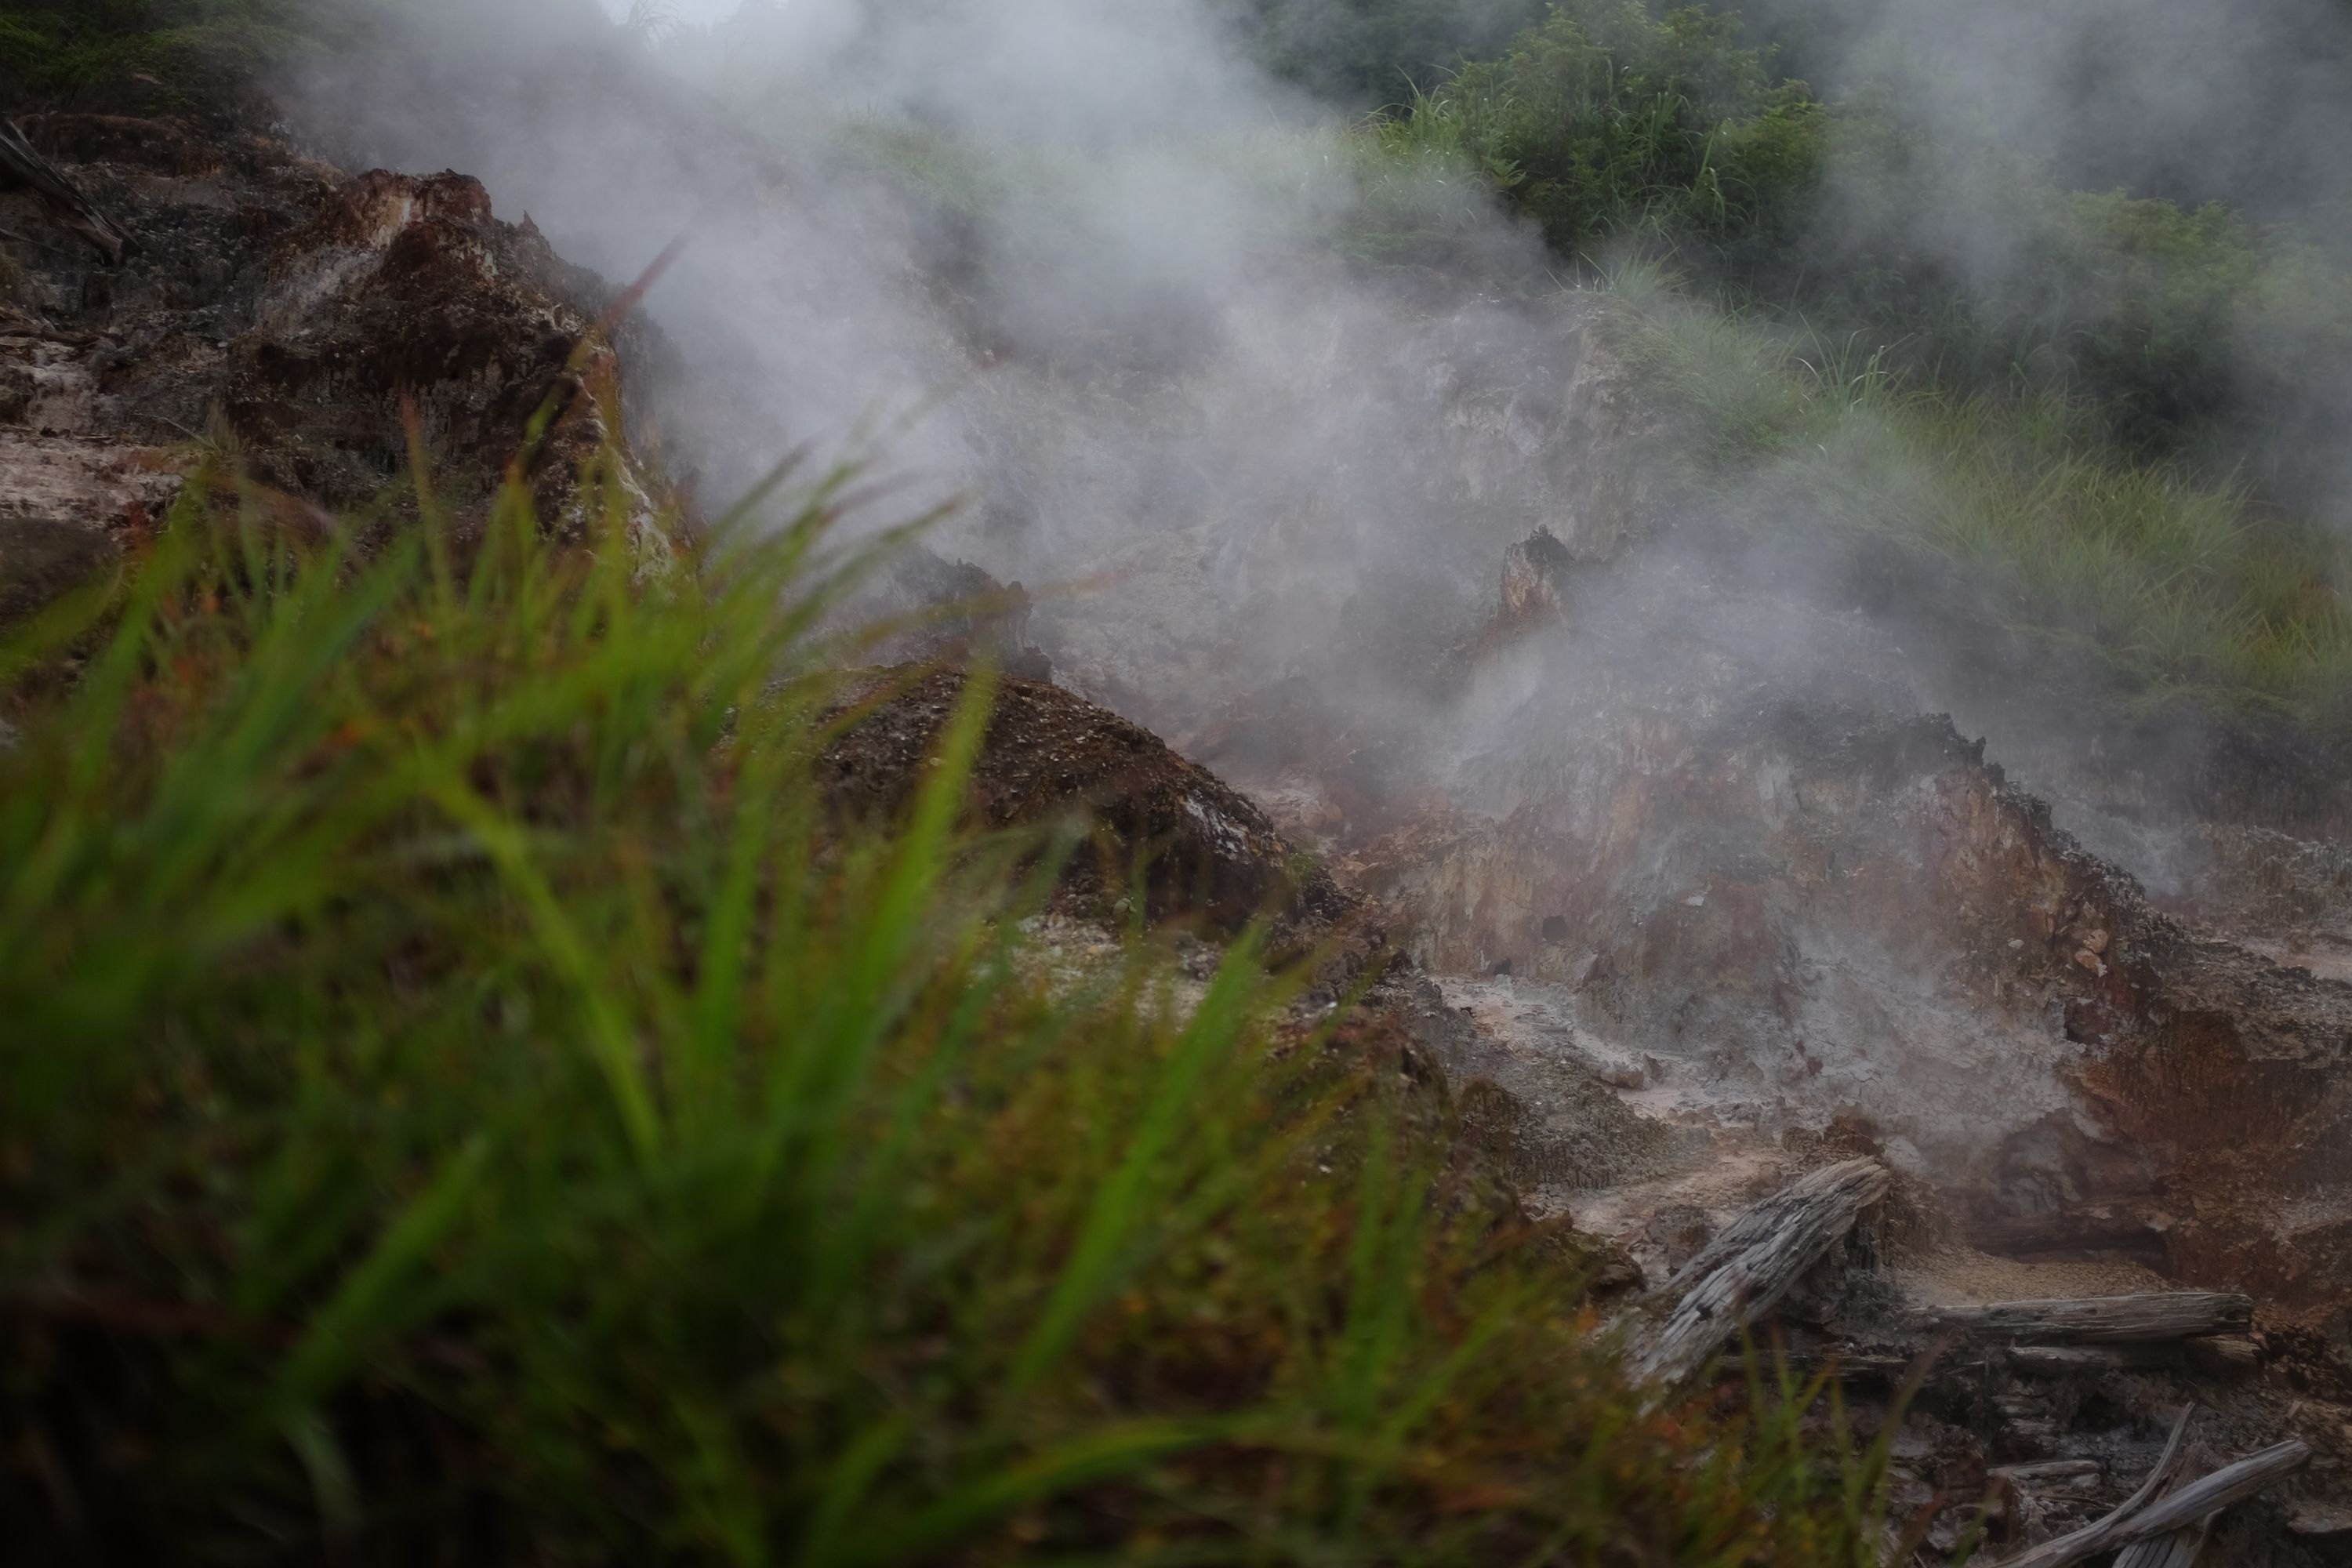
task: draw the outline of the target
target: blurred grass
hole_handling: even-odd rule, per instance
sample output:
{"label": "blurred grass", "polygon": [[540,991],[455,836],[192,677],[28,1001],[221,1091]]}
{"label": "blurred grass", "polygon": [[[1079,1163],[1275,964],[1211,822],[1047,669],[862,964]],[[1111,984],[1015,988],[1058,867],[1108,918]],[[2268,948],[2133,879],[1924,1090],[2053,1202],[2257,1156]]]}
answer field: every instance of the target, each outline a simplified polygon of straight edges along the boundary
{"label": "blurred grass", "polygon": [[1399,1078],[1395,1039],[1346,1013],[1310,1030],[1244,937],[1205,983],[1183,979],[1150,932],[1090,971],[1048,965],[1022,933],[1052,865],[1050,843],[974,835],[960,814],[988,685],[957,715],[908,816],[886,829],[835,819],[815,777],[842,689],[814,627],[862,557],[827,543],[840,491],[821,485],[777,527],[723,527],[665,570],[644,564],[614,465],[585,546],[547,541],[516,483],[478,529],[442,516],[420,485],[422,522],[303,544],[218,475],[199,482],[130,568],[13,634],[0,668],[12,737],[0,754],[0,1479],[17,1561],[1077,1562],[1812,1563],[1875,1561],[1885,1475],[1791,1387],[1737,1408],[1658,1402],[1627,1390],[1582,1293],[1575,1248],[1523,1231],[1453,1148],[1443,1107]]}

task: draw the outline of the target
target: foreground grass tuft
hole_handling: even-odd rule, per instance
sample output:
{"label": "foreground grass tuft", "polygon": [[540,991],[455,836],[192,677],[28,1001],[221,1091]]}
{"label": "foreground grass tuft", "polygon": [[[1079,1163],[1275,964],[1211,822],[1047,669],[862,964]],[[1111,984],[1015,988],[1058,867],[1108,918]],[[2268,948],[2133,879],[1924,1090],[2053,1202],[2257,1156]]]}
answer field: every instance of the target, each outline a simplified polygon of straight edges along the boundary
{"label": "foreground grass tuft", "polygon": [[0,752],[0,1489],[22,1559],[892,1563],[919,1561],[1832,1563],[1871,1560],[1878,1478],[1807,1425],[1804,1390],[1737,1414],[1645,1401],[1622,1386],[1566,1251],[1524,1236],[1460,1176],[1443,1124],[1399,1086],[1395,1051],[1306,1029],[1244,939],[1205,983],[1182,980],[1149,935],[1076,978],[1028,953],[1040,843],[973,837],[960,812],[985,697],[958,714],[908,816],[888,831],[836,825],[814,779],[835,688],[811,632],[829,603],[825,500],[649,575],[626,541],[621,496],[587,547],[548,543],[516,489],[462,551],[436,515],[386,542],[299,544],[202,484],[124,575],[14,636],[4,668],[13,739]]}

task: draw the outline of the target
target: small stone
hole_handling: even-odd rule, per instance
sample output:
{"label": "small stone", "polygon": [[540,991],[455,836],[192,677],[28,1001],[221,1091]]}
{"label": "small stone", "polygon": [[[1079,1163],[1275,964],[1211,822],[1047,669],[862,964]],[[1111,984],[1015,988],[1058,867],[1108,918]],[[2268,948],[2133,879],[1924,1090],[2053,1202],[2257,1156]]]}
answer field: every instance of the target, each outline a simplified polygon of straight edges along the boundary
{"label": "small stone", "polygon": [[2322,1502],[2306,1502],[2297,1507],[2288,1517],[2286,1528],[2291,1533],[2306,1537],[2332,1537],[2352,1535],[2352,1508]]}

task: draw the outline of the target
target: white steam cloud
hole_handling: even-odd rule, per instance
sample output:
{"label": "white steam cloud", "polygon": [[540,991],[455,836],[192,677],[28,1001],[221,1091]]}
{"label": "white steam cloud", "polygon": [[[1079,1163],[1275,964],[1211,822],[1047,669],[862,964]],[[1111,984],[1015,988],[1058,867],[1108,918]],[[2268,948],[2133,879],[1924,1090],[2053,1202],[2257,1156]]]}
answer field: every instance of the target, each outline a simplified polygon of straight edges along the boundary
{"label": "white steam cloud", "polygon": [[[669,34],[656,48],[562,0],[514,0],[492,12],[427,17],[408,57],[341,62],[309,84],[305,120],[350,161],[477,173],[506,217],[532,216],[566,257],[625,279],[682,232],[688,249],[648,303],[691,372],[664,413],[715,502],[788,447],[880,454],[906,507],[953,493],[971,501],[940,548],[1033,585],[1114,573],[1118,583],[1061,610],[1073,681],[1179,733],[1207,721],[1235,688],[1328,655],[1335,626],[1375,597],[1394,651],[1349,677],[1418,689],[1444,637],[1475,616],[1507,543],[1540,521],[1565,526],[1548,453],[1580,334],[1550,291],[1507,295],[1495,279],[1541,278],[1539,244],[1495,211],[1482,187],[1375,190],[1444,228],[1449,270],[1361,266],[1329,243],[1367,200],[1339,114],[1264,75],[1204,6],[1022,0],[1002,5],[793,0]],[[1151,584],[1137,584],[1135,547],[1150,542]]]}

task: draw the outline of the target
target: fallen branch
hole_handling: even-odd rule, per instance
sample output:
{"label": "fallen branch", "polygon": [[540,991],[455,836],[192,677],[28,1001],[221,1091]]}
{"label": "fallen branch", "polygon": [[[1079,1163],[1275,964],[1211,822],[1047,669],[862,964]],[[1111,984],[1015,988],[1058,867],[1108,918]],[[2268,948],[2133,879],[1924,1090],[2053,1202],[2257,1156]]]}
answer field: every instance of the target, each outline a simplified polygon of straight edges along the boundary
{"label": "fallen branch", "polygon": [[2179,1461],[2183,1441],[2196,1405],[2184,1405],[2161,1456],[2140,1487],[2116,1509],[2092,1524],[2001,1562],[1997,1568],[2058,1568],[2093,1554],[2117,1542],[2121,1528],[2161,1489]]}
{"label": "fallen branch", "polygon": [[2074,1458],[2025,1463],[1994,1468],[1988,1473],[1993,1477],[2005,1479],[2014,1482],[2070,1479],[2101,1474],[2104,1468],[2100,1461],[2088,1458]]}
{"label": "fallen branch", "polygon": [[24,190],[35,195],[54,222],[91,243],[112,262],[119,263],[134,244],[129,235],[101,210],[67,176],[32,146],[15,124],[0,119],[0,189]]}
{"label": "fallen branch", "polygon": [[1652,1299],[1665,1307],[1664,1317],[1634,1333],[1630,1365],[1638,1378],[1670,1384],[1694,1373],[1724,1342],[1767,1313],[1852,1229],[1862,1213],[1883,1196],[1892,1178],[1881,1163],[1866,1157],[1817,1169],[1739,1213]]}
{"label": "fallen branch", "polygon": [[2139,1489],[2118,1508],[2092,1524],[2002,1562],[1998,1568],[2062,1568],[2103,1552],[2137,1542],[2159,1543],[2164,1550],[2141,1555],[2135,1568],[2159,1568],[2176,1562],[2174,1536],[2188,1533],[2201,1542],[2202,1529],[2212,1515],[2255,1494],[2308,1460],[2311,1449],[2296,1439],[2270,1447],[2179,1489],[2150,1504],[2172,1476],[2194,1405],[2183,1409],[2161,1458]]}
{"label": "fallen branch", "polygon": [[2193,1568],[2210,1533],[2210,1518],[2207,1521],[2174,1531],[2159,1539],[2140,1542],[2126,1548],[2117,1557],[2113,1568]]}
{"label": "fallen branch", "polygon": [[2110,1343],[2149,1343],[2246,1331],[2252,1326],[2252,1299],[2236,1293],[2179,1291],[2078,1299],[2021,1300],[1930,1309],[1924,1321],[1935,1329],[2025,1340]]}

